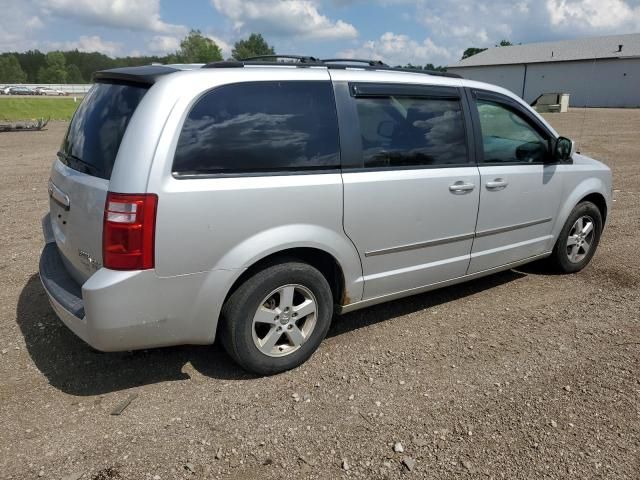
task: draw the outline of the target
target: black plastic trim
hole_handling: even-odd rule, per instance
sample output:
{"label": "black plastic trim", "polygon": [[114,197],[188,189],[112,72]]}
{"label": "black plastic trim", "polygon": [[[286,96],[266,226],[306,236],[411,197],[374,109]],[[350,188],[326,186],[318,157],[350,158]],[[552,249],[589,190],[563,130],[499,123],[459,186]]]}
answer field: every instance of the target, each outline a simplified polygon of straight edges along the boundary
{"label": "black plastic trim", "polygon": [[203,179],[229,178],[248,177],[260,177],[281,176],[304,175],[311,175],[332,174],[341,173],[341,169],[332,167],[325,169],[320,168],[306,169],[308,170],[300,169],[269,171],[257,172],[259,171],[244,172],[214,173],[210,174],[204,173],[188,173],[172,172],[173,178],[180,180]]}
{"label": "black plastic trim", "polygon": [[463,78],[461,75],[447,72],[443,72],[428,70],[423,70],[395,67],[374,66],[362,65],[344,65],[327,63],[329,64],[324,64],[330,69],[343,69],[354,68],[372,71],[386,71],[408,73],[412,73],[451,78]]}
{"label": "black plastic trim", "polygon": [[242,60],[236,61],[222,61],[212,62],[204,65],[200,68],[241,68],[247,66],[259,66],[282,67],[307,67],[318,66],[325,67],[326,65],[320,61],[311,60],[292,62],[268,61],[264,61],[250,60],[246,61]]}
{"label": "black plastic trim", "polygon": [[351,96],[350,92],[349,83],[345,81],[334,81],[333,85],[338,121],[341,165],[343,169],[358,168],[363,168],[363,161],[360,129],[356,105]]}
{"label": "black plastic trim", "polygon": [[350,84],[351,95],[358,98],[363,97],[387,97],[391,96],[412,97],[418,98],[423,97],[460,99],[460,92],[457,87],[424,85],[414,84],[382,83],[363,83],[359,82]]}
{"label": "black plastic trim", "polygon": [[549,165],[553,163],[545,162],[488,162],[486,163],[480,163],[479,166],[508,166],[529,165]]}
{"label": "black plastic trim", "polygon": [[[460,75],[454,73],[397,67],[390,67],[381,62],[373,60],[353,59],[331,59],[321,60],[314,57],[309,57],[293,55],[269,55],[234,61],[216,61],[205,64],[202,68],[234,68],[254,65],[257,66],[289,66],[300,67],[323,66],[329,69],[343,69],[354,68],[371,71],[385,71],[411,73],[452,78],[464,78]],[[287,62],[267,61],[257,61],[261,58],[290,58],[298,61]]]}
{"label": "black plastic trim", "polygon": [[467,141],[467,153],[470,165],[471,164],[477,165],[478,161],[477,150],[477,135],[474,126],[472,111],[476,106],[471,104],[465,88],[458,88],[460,95],[460,100],[463,114],[465,133]]}
{"label": "black plastic trim", "polygon": [[240,68],[244,67],[244,63],[241,61],[229,60],[227,61],[223,61],[213,62],[205,65],[201,68]]}
{"label": "black plastic trim", "polygon": [[471,128],[473,132],[473,142],[471,145],[474,151],[474,155],[476,164],[481,165],[484,157],[484,150],[479,115],[475,101],[475,97],[472,90],[468,88],[463,88],[464,91],[469,114],[471,119]]}
{"label": "black plastic trim", "polygon": [[454,168],[463,168],[476,167],[477,165],[471,162],[466,163],[448,164],[424,165],[394,166],[376,167],[361,167],[345,168],[343,173],[358,173],[369,172],[392,171],[419,170],[445,169]]}
{"label": "black plastic trim", "polygon": [[388,65],[383,62],[379,60],[364,59],[350,58],[333,58],[329,59],[322,59],[321,61],[328,64],[331,63],[346,63],[365,64],[372,67],[388,67]]}
{"label": "black plastic trim", "polygon": [[266,55],[259,55],[245,58],[238,60],[242,62],[247,62],[256,61],[260,59],[272,59],[277,60],[281,58],[295,60],[299,62],[289,62],[292,63],[317,63],[322,61],[315,57],[309,56],[294,55],[280,54],[268,54]]}
{"label": "black plastic trim", "polygon": [[68,272],[63,262],[58,248],[56,242],[46,243],[41,255],[39,265],[39,272],[42,284],[49,295],[66,310],[75,316],[80,319],[84,318],[84,306],[82,296],[81,287],[71,276]]}

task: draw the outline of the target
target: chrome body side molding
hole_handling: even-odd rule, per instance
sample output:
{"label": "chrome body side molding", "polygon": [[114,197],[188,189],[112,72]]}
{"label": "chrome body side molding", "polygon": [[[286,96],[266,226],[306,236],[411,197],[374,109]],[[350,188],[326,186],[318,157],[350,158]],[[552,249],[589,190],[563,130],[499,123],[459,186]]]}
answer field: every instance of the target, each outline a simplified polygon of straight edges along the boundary
{"label": "chrome body side molding", "polygon": [[421,242],[375,250],[365,252],[366,257],[395,253],[417,249],[425,248],[455,242],[467,240],[474,238],[483,237],[515,230],[541,224],[551,222],[553,218],[546,218],[503,227],[481,231],[474,233],[459,235],[437,239],[429,241]]}
{"label": "chrome body side molding", "polygon": [[438,282],[411,289],[406,290],[361,301],[337,307],[336,312],[339,314],[343,314],[381,303],[422,293],[471,280],[517,267],[549,256],[553,252],[549,251],[542,254],[537,255],[504,265],[475,273],[466,275],[442,282]]}
{"label": "chrome body side molding", "polygon": [[542,219],[526,222],[493,229],[489,229],[481,231],[476,232],[475,238],[488,236],[496,234],[503,233],[519,229],[537,225],[547,223],[552,221],[552,218],[546,218]]}
{"label": "chrome body side molding", "polygon": [[387,248],[365,252],[366,257],[381,255],[429,247],[460,241],[467,240],[474,238],[474,234],[472,233],[459,235],[422,242]]}

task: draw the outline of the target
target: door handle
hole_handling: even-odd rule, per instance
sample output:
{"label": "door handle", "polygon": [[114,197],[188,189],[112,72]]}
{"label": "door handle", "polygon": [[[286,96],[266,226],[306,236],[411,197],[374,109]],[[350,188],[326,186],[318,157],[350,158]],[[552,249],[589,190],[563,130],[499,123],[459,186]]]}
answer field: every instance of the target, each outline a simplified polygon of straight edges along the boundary
{"label": "door handle", "polygon": [[70,210],[70,200],[67,194],[66,194],[49,179],[48,186],[48,193],[50,197],[60,205],[67,211]]}
{"label": "door handle", "polygon": [[475,184],[465,182],[461,181],[458,181],[453,184],[449,186],[449,190],[453,193],[456,194],[461,194],[473,191],[475,187]]}
{"label": "door handle", "polygon": [[508,186],[508,182],[507,182],[501,178],[497,178],[493,181],[486,182],[486,187],[488,190],[497,191],[501,190],[507,187]]}

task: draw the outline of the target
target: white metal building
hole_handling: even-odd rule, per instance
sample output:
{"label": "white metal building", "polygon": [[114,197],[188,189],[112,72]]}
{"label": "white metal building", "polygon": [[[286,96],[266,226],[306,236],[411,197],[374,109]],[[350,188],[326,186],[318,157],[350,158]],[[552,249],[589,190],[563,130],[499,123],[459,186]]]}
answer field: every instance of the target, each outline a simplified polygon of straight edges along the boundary
{"label": "white metal building", "polygon": [[543,93],[556,92],[571,93],[570,106],[609,107],[640,107],[640,33],[550,42],[491,48],[448,67],[448,71],[459,74],[466,78],[492,83],[509,89],[530,103]]}

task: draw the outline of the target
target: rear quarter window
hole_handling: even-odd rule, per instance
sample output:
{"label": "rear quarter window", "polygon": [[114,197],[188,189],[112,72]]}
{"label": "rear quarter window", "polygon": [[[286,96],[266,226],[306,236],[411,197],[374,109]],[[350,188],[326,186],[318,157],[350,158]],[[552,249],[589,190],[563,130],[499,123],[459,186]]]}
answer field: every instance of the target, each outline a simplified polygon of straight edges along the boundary
{"label": "rear quarter window", "polygon": [[339,167],[338,127],[333,92],[330,82],[318,81],[292,81],[288,82],[256,82],[226,85],[213,89],[200,98],[189,113],[184,123],[176,149],[172,172],[177,175],[260,173],[331,169]]}

